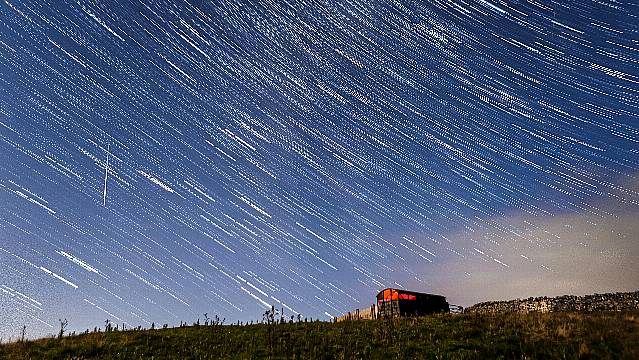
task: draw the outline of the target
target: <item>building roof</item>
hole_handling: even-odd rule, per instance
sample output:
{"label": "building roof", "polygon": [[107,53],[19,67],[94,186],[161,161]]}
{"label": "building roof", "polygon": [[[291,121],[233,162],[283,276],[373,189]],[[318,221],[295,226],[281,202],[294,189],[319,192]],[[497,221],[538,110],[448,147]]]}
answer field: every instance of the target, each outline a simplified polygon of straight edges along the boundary
{"label": "building roof", "polygon": [[390,290],[394,292],[419,296],[437,297],[446,298],[442,295],[425,293],[418,292],[400,289],[392,288],[387,288],[382,290],[377,294],[377,298],[378,297],[384,293],[385,291]]}

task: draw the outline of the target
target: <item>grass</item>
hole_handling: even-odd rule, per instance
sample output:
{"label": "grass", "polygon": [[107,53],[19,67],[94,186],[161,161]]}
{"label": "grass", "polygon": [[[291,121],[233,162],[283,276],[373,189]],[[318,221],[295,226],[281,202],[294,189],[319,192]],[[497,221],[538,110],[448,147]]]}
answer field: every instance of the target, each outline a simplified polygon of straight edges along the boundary
{"label": "grass", "polygon": [[100,332],[60,338],[51,338],[0,345],[0,359],[152,359],[250,359],[261,358],[284,359],[516,359],[639,359],[639,312],[602,312],[587,314],[570,313],[483,315],[471,314],[453,315],[447,314],[427,317],[329,323],[325,322],[291,323],[274,325],[260,324],[244,326],[193,326],[152,330]]}

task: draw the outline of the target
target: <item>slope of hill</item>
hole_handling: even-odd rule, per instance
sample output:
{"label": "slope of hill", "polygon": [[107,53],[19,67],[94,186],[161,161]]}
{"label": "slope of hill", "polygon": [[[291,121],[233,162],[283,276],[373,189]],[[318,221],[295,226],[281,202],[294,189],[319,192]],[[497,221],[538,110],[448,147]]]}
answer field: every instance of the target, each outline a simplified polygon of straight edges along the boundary
{"label": "slope of hill", "polygon": [[0,345],[0,359],[132,359],[145,358],[248,359],[252,358],[303,359],[380,359],[397,358],[402,359],[425,358],[477,359],[492,358],[521,359],[571,359],[586,358],[609,359],[639,359],[639,311],[626,312],[600,312],[587,314],[569,313],[534,313],[437,315],[429,317],[361,321],[296,323],[272,325],[260,324],[244,326],[194,326],[154,330],[101,332],[69,337],[44,339]]}

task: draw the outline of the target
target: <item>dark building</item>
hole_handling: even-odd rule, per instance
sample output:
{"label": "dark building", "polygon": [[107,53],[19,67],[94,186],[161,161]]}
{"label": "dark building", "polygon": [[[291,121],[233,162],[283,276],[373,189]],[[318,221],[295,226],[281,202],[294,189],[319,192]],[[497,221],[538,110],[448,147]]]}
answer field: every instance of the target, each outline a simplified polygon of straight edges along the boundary
{"label": "dark building", "polygon": [[385,317],[412,316],[418,316],[441,312],[450,312],[449,304],[444,296],[409,291],[389,288],[383,290],[378,293],[377,297],[378,317]]}

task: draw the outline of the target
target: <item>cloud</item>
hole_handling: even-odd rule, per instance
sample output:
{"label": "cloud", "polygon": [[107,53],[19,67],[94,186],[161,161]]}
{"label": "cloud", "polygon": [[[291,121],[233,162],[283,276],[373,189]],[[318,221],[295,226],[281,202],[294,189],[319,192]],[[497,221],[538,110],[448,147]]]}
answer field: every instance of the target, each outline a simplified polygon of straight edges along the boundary
{"label": "cloud", "polygon": [[486,221],[483,231],[457,231],[447,235],[457,246],[464,249],[460,256],[449,257],[424,269],[424,282],[410,281],[408,286],[430,292],[438,292],[448,297],[449,302],[467,306],[481,301],[569,294],[578,295],[596,293],[639,290],[639,181],[633,176],[631,181],[613,187],[605,198],[595,199],[584,205],[583,210],[551,216],[539,217],[517,214]]}

